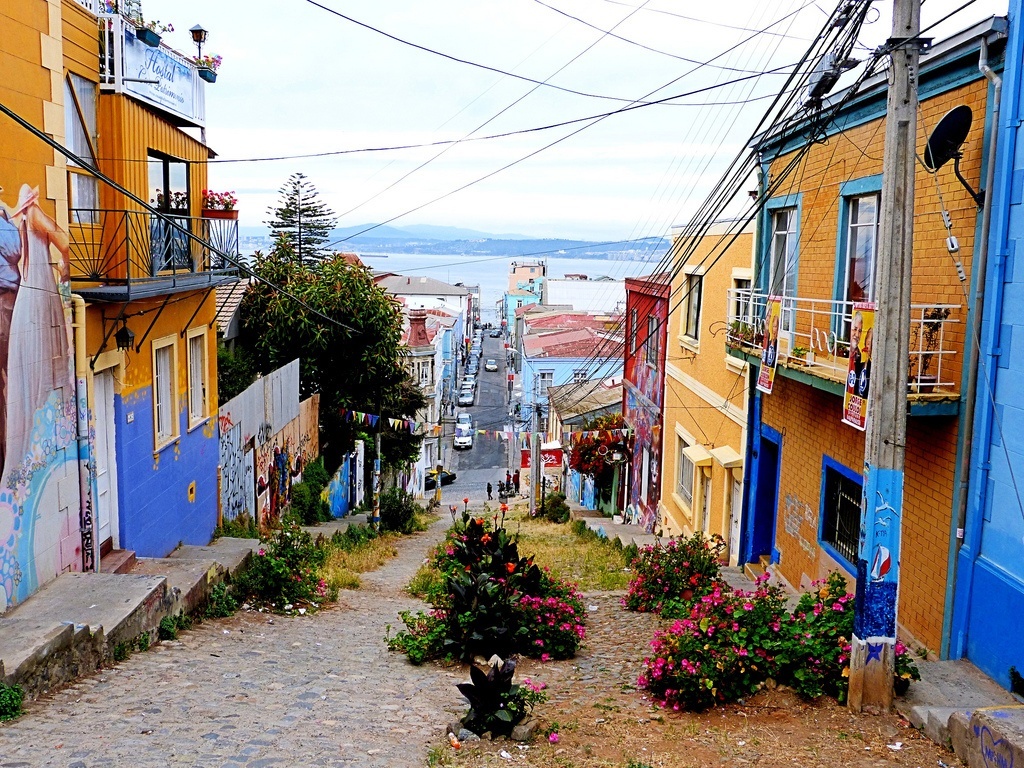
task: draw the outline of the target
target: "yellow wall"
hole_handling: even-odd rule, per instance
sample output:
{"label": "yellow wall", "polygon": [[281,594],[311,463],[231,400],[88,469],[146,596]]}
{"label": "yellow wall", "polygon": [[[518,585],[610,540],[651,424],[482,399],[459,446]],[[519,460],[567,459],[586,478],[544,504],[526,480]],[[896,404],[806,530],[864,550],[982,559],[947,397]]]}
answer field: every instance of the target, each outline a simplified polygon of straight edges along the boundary
{"label": "yellow wall", "polygon": [[[863,470],[865,434],[841,423],[842,398],[777,375],[772,394],[763,396],[763,422],[782,433],[781,470],[775,546],[780,553],[778,572],[794,586],[803,586],[841,567],[818,542],[822,486],[822,458],[824,454],[857,473]],[[901,633],[936,651],[941,641],[958,429],[957,417],[912,417],[908,420],[899,613]],[[797,296],[832,299],[840,200],[840,183],[881,172],[885,121],[878,119],[814,146],[778,195],[802,192]],[[913,301],[931,304],[958,304],[961,308],[950,316],[960,322],[946,326],[946,345],[957,349],[957,355],[943,365],[943,378],[959,382],[967,307],[952,261],[944,246],[945,237],[935,180],[918,165],[916,174]],[[979,187],[987,83],[982,79],[922,102],[916,146],[921,147],[940,117],[953,107],[965,103],[974,109],[975,120],[964,148],[961,170],[975,189]],[[970,274],[977,210],[973,201],[953,175],[952,162],[937,173],[943,199],[952,217],[965,270]],[[779,169],[791,156],[782,156],[771,167]],[[853,589],[854,574],[848,573],[849,589]]]}
{"label": "yellow wall", "polygon": [[[688,535],[703,529],[701,475],[710,477],[710,508],[708,534],[716,533],[729,541],[733,477],[742,484],[742,464],[731,469],[716,460],[695,471],[692,505],[688,505],[676,491],[679,459],[679,436],[689,443],[702,445],[709,451],[729,445],[741,458],[745,451],[746,400],[746,365],[727,355],[725,345],[729,292],[735,277],[750,278],[753,242],[753,232],[744,232],[732,243],[713,267],[698,267],[707,257],[714,258],[723,246],[721,228],[716,228],[698,243],[687,260],[688,264],[674,279],[668,330],[661,503],[662,524],[667,533]],[[695,270],[704,274],[699,338],[697,344],[683,335],[686,304],[686,273]],[[676,250],[691,247],[680,239],[675,245]]]}

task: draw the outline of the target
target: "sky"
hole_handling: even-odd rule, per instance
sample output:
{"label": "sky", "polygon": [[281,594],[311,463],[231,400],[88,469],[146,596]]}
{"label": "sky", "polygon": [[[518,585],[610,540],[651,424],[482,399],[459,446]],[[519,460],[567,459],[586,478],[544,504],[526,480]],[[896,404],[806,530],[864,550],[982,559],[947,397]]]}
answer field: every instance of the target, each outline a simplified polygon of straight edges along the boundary
{"label": "sky", "polygon": [[[392,225],[432,224],[530,236],[612,240],[665,234],[691,216],[745,142],[784,76],[758,73],[795,62],[817,34],[835,3],[806,0],[731,0],[699,3],[679,0],[315,0],[247,0],[142,0],[144,16],[176,27],[163,41],[187,54],[196,50],[186,30],[198,23],[210,32],[203,52],[224,57],[216,84],[206,87],[207,141],[220,157],[209,169],[210,189],[237,193],[241,226],[261,226],[290,173],[304,172],[345,226],[392,221]],[[586,123],[445,147],[350,153],[333,157],[251,162],[253,158],[389,147],[519,131],[608,112],[630,104],[709,88],[713,89],[606,118],[569,137]],[[1007,0],[977,0],[928,33],[939,40],[985,17],[1006,14]],[[856,55],[863,56],[890,36],[891,0],[880,0],[871,11]],[[356,22],[445,54],[585,94],[570,93],[461,63],[395,41]],[[921,8],[925,27],[963,5],[966,0],[929,0]]]}

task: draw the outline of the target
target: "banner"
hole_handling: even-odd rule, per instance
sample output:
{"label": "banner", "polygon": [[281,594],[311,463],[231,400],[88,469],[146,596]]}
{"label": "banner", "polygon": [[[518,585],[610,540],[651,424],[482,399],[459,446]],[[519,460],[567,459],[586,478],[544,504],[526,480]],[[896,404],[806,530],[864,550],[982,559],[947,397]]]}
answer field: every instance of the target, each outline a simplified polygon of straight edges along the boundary
{"label": "banner", "polygon": [[[541,449],[542,465],[544,469],[561,469],[563,461],[563,452],[561,448],[556,448],[552,449]],[[523,449],[521,452],[521,468],[525,470],[531,468],[531,453],[530,449]]]}
{"label": "banner", "polygon": [[872,343],[875,320],[875,303],[856,303],[853,307],[849,339],[849,363],[844,397],[843,422],[861,431],[865,431],[868,412],[868,394],[870,386]]}
{"label": "banner", "polygon": [[773,388],[778,356],[778,346],[781,315],[781,296],[770,296],[767,301],[766,308],[765,326],[762,353],[756,388],[766,394],[771,394]]}

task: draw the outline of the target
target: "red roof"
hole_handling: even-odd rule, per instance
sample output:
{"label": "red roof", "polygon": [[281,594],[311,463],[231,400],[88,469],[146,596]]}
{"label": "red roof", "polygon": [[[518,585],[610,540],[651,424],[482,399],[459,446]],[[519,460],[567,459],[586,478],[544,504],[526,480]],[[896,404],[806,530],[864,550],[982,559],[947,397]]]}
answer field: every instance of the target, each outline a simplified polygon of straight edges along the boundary
{"label": "red roof", "polygon": [[546,333],[525,335],[523,339],[524,355],[530,358],[586,358],[599,351],[602,357],[622,357],[624,346],[621,338],[605,333],[601,333],[591,328],[563,330]]}
{"label": "red roof", "polygon": [[526,321],[527,331],[550,329],[568,329],[591,328],[598,330],[606,328],[606,321],[596,316],[583,313],[557,313],[559,314],[543,315]]}

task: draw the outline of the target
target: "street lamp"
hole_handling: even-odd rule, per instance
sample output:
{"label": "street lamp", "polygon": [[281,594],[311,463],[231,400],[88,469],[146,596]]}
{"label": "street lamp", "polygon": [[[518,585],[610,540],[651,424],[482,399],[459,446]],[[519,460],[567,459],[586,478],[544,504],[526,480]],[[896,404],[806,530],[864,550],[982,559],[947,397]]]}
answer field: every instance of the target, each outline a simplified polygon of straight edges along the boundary
{"label": "street lamp", "polygon": [[198,49],[198,54],[197,58],[201,58],[202,54],[202,45],[206,42],[209,32],[197,24],[189,30],[191,36]]}

